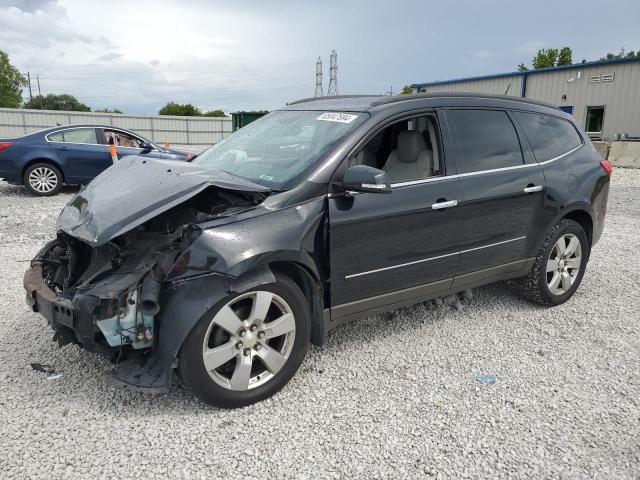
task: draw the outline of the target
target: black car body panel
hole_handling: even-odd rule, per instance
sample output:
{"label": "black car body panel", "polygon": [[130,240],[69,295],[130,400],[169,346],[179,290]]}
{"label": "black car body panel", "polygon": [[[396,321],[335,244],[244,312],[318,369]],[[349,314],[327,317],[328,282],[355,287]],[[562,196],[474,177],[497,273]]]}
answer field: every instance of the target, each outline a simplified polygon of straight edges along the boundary
{"label": "black car body panel", "polygon": [[[60,235],[37,255],[25,277],[28,303],[49,320],[61,343],[76,342],[89,349],[118,356],[124,348],[139,348],[128,363],[120,363],[112,378],[123,386],[158,391],[168,388],[182,343],[198,320],[234,292],[273,282],[276,271],[287,274],[298,284],[310,303],[313,343],[321,344],[330,330],[347,320],[504,279],[520,277],[529,272],[547,230],[562,218],[571,218],[583,225],[593,244],[601,237],[610,179],[599,163],[598,154],[584,133],[579,133],[580,145],[544,162],[537,158],[514,112],[525,112],[556,118],[574,124],[570,116],[551,106],[504,97],[438,94],[394,98],[368,97],[332,98],[295,102],[286,111],[366,112],[366,119],[327,151],[305,179],[287,191],[274,191],[228,174],[173,162],[125,161],[101,175],[65,207],[59,220]],[[350,164],[377,135],[403,120],[426,115],[434,128],[429,134],[438,142],[430,148],[440,156],[439,174],[416,181],[392,182],[392,194],[347,192],[340,182]],[[466,160],[450,111],[458,109],[504,112],[523,161],[518,166],[463,172]],[[141,299],[147,293],[160,310],[148,309],[153,324],[144,324],[120,346],[106,345],[105,327],[99,323],[131,308],[142,308]],[[147,184],[133,177],[147,177]]]}
{"label": "black car body panel", "polygon": [[[160,160],[147,163],[145,158],[134,156],[127,156],[101,174],[82,191],[76,195],[63,209],[58,220],[57,228],[94,246],[98,246],[185,202],[210,187],[228,191],[239,191],[260,201],[269,189],[220,171],[210,171],[185,162]],[[140,182],[140,178],[144,178],[145,182]]]}

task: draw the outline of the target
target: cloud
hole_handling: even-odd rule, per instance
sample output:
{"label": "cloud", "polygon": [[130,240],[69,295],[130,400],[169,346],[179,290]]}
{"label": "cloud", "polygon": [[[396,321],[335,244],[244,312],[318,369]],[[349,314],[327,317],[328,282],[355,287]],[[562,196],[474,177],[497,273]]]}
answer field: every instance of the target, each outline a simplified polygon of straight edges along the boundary
{"label": "cloud", "polygon": [[538,40],[531,40],[519,46],[518,50],[523,53],[527,54],[534,55],[541,49],[545,47],[545,42]]}
{"label": "cloud", "polygon": [[[321,4],[295,0],[230,2],[221,0],[136,0],[135,6],[128,0],[91,1],[85,0],[0,0],[0,48],[8,53],[14,66],[39,76],[43,93],[71,93],[92,107],[117,107],[129,113],[154,113],[167,101],[189,102],[209,109],[240,110],[275,109],[294,99],[313,95],[315,83],[315,62],[319,55],[323,58],[325,92],[328,85],[328,55],[333,48],[338,52],[340,94],[395,92],[404,84],[511,71],[521,62],[528,63],[539,47],[568,45],[574,48],[574,59],[602,56],[602,40],[591,33],[603,24],[615,23],[618,27],[607,34],[610,45],[638,45],[637,23],[640,7],[638,0],[621,0],[617,9],[600,9],[596,17],[583,5],[596,0],[569,0],[554,5],[557,11],[550,18],[548,9],[535,2],[521,5],[517,11],[492,2],[457,0],[455,8],[445,2],[425,4],[424,0],[405,0],[401,8],[391,8],[383,0],[326,0]],[[565,28],[568,16],[582,29],[572,30]],[[453,9],[466,15],[454,15]]]}
{"label": "cloud", "polygon": [[108,53],[100,56],[96,59],[96,61],[107,62],[113,62],[121,58],[123,54],[113,52],[112,53]]}
{"label": "cloud", "polygon": [[47,8],[56,4],[56,0],[19,0],[19,6],[17,6],[15,0],[0,0],[0,8],[13,7],[11,6],[18,8],[23,11],[28,12],[34,12],[38,10],[47,10]]}
{"label": "cloud", "polygon": [[476,60],[485,60],[493,58],[496,56],[496,53],[493,51],[485,49],[481,49],[479,50],[475,50],[470,53],[471,57]]}

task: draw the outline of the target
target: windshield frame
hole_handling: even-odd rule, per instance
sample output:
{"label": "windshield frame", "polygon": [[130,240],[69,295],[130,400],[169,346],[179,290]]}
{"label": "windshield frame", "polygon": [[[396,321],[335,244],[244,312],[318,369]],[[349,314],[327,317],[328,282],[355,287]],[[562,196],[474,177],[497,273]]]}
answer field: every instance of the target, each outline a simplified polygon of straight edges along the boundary
{"label": "windshield frame", "polygon": [[[216,170],[220,170],[248,181],[268,188],[275,192],[290,190],[294,188],[320,167],[325,160],[331,157],[335,151],[340,149],[344,143],[370,119],[370,113],[365,111],[330,109],[285,109],[275,110],[248,125],[234,132],[219,142],[213,145],[194,157],[192,163],[201,167]],[[353,115],[358,116],[353,121],[353,125],[322,147],[322,151],[318,152],[317,157],[310,160],[302,170],[293,176],[281,182],[271,182],[265,179],[255,178],[240,174],[234,171],[217,168],[206,163],[207,153],[221,147],[245,128],[249,128],[253,124],[259,122],[274,114],[290,113],[297,114],[302,112],[320,116],[326,113]]]}

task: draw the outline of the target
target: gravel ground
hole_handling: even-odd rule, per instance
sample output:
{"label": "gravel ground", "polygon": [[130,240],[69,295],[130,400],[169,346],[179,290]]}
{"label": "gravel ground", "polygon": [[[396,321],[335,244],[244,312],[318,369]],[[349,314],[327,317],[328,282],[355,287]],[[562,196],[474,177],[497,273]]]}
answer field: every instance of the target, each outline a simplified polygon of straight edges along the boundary
{"label": "gravel ground", "polygon": [[[615,169],[605,233],[594,252],[582,285],[573,299],[562,306],[547,310],[526,302],[500,284],[476,289],[471,299],[445,299],[444,304],[414,307],[352,323],[333,332],[324,348],[313,347],[297,375],[283,391],[266,402],[232,412],[209,408],[178,386],[165,396],[153,397],[119,391],[102,379],[108,363],[73,346],[57,349],[44,319],[26,308],[21,281],[27,262],[53,233],[56,214],[74,190],[51,199],[33,198],[23,188],[0,185],[0,297],[4,300],[0,315],[0,478],[306,478],[640,478],[640,260],[640,171]],[[54,381],[29,367],[32,362],[51,364],[64,376]],[[479,373],[497,378],[494,385],[474,378]]]}

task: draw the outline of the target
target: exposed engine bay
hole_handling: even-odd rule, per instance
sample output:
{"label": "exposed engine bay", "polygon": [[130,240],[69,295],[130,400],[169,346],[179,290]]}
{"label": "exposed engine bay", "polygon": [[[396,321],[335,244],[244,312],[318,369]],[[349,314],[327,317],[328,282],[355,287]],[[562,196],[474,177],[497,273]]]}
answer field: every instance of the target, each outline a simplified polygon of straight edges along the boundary
{"label": "exposed engine bay", "polygon": [[[218,219],[249,208],[257,204],[255,196],[209,188],[183,203],[166,211],[126,233],[98,246],[93,246],[62,231],[58,232],[56,240],[43,250],[41,259],[42,281],[55,295],[69,300],[77,305],[80,297],[92,297],[94,306],[91,315],[95,323],[94,349],[104,353],[116,348],[118,360],[127,354],[128,347],[138,351],[152,346],[156,327],[156,318],[160,311],[159,298],[163,282],[182,253],[201,233],[200,224]],[[86,340],[76,338],[61,325],[56,332],[60,345],[73,342],[91,348]]]}

